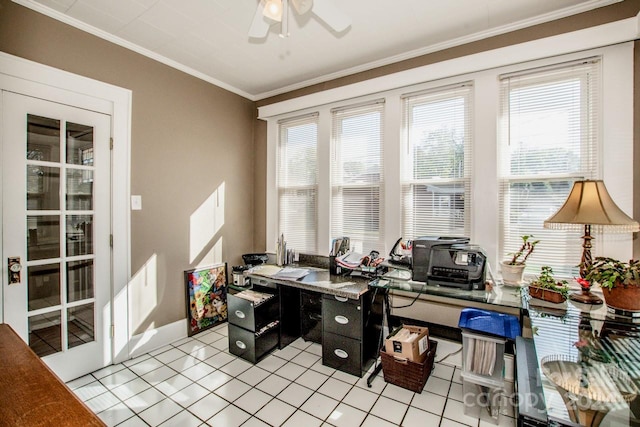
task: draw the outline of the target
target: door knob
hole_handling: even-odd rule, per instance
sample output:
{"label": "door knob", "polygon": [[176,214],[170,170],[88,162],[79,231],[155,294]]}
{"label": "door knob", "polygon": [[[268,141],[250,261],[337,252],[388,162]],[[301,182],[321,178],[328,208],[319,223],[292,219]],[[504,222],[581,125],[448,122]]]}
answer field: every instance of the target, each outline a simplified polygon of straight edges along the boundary
{"label": "door knob", "polygon": [[8,257],[8,264],[9,284],[17,284],[21,282],[21,274],[22,266],[20,262],[20,257]]}

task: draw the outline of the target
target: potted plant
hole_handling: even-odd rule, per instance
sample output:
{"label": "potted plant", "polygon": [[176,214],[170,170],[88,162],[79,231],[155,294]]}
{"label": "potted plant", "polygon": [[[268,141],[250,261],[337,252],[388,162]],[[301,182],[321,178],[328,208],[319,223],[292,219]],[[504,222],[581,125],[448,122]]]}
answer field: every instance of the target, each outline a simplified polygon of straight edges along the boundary
{"label": "potted plant", "polygon": [[628,262],[623,262],[612,258],[604,257],[596,257],[591,266],[587,267],[586,272],[585,279],[592,283],[596,282],[601,286],[605,301],[608,306],[616,309],[633,312],[640,312],[640,260],[631,260]]}
{"label": "potted plant", "polygon": [[535,236],[529,235],[522,235],[522,244],[519,250],[514,253],[509,254],[512,258],[501,262],[501,270],[504,283],[510,285],[520,285],[523,280],[524,270],[526,267],[526,261],[533,251],[540,240],[531,240]]}
{"label": "potted plant", "polygon": [[559,281],[554,278],[552,268],[548,266],[542,266],[540,275],[529,284],[529,295],[534,298],[540,299],[554,303],[560,303],[566,301],[569,291],[566,280]]}

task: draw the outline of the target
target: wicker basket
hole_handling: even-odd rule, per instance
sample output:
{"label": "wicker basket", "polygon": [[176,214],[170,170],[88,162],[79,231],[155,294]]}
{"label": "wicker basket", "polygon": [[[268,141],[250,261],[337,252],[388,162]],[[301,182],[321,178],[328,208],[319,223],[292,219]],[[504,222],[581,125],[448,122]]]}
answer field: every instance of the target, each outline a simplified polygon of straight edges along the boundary
{"label": "wicker basket", "polygon": [[385,381],[420,394],[434,366],[434,360],[436,352],[437,342],[433,340],[429,340],[429,350],[424,362],[420,363],[402,359],[397,359],[392,355],[386,352],[382,349],[380,352],[382,363],[384,379]]}

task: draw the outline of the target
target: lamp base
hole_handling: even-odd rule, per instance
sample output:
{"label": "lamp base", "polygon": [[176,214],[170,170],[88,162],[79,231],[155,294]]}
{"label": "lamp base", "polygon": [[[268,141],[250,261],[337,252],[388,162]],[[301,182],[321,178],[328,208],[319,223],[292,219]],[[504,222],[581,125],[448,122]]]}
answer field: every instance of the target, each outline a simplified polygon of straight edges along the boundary
{"label": "lamp base", "polygon": [[591,293],[590,290],[582,290],[582,291],[571,293],[569,297],[572,301],[579,302],[584,304],[588,304],[595,305],[603,304],[603,300],[597,296]]}

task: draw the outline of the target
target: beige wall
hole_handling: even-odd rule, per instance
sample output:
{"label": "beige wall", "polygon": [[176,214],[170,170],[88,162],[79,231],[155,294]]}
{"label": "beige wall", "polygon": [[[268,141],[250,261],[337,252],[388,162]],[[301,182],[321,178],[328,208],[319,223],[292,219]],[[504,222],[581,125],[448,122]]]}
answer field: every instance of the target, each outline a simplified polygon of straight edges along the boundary
{"label": "beige wall", "polygon": [[[253,243],[254,151],[255,103],[164,65],[5,0],[0,0],[0,51],[129,89],[133,92],[131,151],[131,193],[141,195],[143,210],[131,212],[131,257],[132,275],[140,279],[144,273],[157,280],[139,281],[135,299],[129,303],[134,313],[132,333],[137,334],[149,328],[162,326],[185,318],[185,293],[183,271],[197,265],[216,243],[221,244],[222,256],[231,266],[241,262],[240,254],[254,251]],[[224,224],[197,255],[190,254],[190,218],[200,205],[224,183],[225,190]],[[146,263],[156,267],[142,271]]]}
{"label": "beige wall", "polygon": [[[580,14],[471,43],[440,51],[333,80],[257,101],[256,106],[258,107],[367,80],[381,76],[472,54],[524,42],[600,25],[636,16],[640,11],[640,0],[626,0],[619,3]],[[634,114],[635,119],[634,142],[635,164],[640,164],[640,112],[637,107],[640,103],[640,42],[637,41],[635,55],[635,82],[634,97],[635,101]],[[640,171],[637,167],[634,171],[634,218],[640,221]],[[256,233],[266,233],[266,216],[258,214],[254,223]],[[266,151],[258,147],[256,160],[257,164],[266,164]],[[640,258],[640,240],[635,232],[634,237],[634,258]],[[256,133],[256,147],[266,146],[266,132],[262,134]],[[257,213],[265,211],[266,199],[256,198],[255,203]],[[259,249],[264,250],[264,245],[266,234],[255,236],[255,241]],[[266,168],[263,177],[257,178],[256,182],[266,181]]]}

